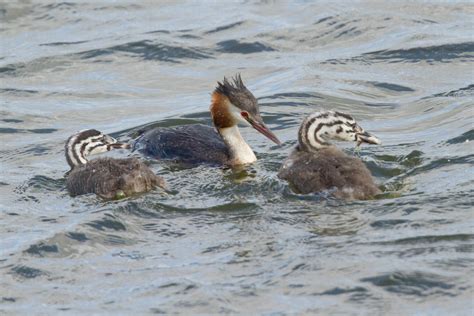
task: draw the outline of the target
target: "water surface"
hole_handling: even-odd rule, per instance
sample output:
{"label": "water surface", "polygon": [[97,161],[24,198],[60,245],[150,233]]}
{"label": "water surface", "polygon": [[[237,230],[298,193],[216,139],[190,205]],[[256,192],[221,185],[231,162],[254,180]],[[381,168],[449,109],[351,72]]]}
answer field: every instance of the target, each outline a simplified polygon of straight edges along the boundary
{"label": "water surface", "polygon": [[[5,313],[154,313],[213,314],[222,313],[307,314],[471,314],[473,309],[473,223],[472,210],[474,182],[473,121],[474,89],[472,64],[474,57],[472,2],[339,4],[265,1],[249,3],[154,3],[114,2],[92,3],[24,1],[1,3],[0,110],[0,312]],[[93,196],[70,198],[65,190],[64,174],[68,169],[63,152],[64,139],[78,130],[93,127],[126,141],[146,125],[167,126],[194,123],[210,124],[208,108],[216,81],[239,72],[260,102],[262,115],[284,144],[278,147],[246,126],[241,131],[260,159],[251,166],[234,170],[205,167],[186,169],[153,162],[152,168],[166,180],[171,190],[167,195],[159,191],[119,201],[103,201]],[[278,168],[295,144],[297,128],[305,115],[323,108],[351,113],[364,128],[381,138],[383,146],[363,146],[360,155],[386,193],[384,198],[371,201],[340,201],[324,195],[296,195],[276,175]],[[353,144],[341,144],[350,153]],[[124,151],[112,156],[127,156]]]}

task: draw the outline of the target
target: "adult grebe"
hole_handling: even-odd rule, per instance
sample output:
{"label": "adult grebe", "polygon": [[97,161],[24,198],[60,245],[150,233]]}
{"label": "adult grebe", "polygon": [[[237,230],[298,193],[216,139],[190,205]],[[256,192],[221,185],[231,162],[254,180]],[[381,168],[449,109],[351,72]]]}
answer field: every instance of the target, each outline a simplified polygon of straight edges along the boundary
{"label": "adult grebe", "polygon": [[66,159],[71,169],[67,176],[66,186],[71,196],[75,196],[90,193],[94,193],[106,199],[117,198],[131,195],[135,193],[146,192],[157,186],[164,187],[164,182],[162,178],[154,174],[152,170],[142,162],[135,158],[120,159],[108,158],[100,158],[89,161],[85,158],[90,155],[101,153],[117,148],[131,148],[128,144],[119,143],[113,138],[94,129],[79,132],[68,139],[65,146]]}
{"label": "adult grebe", "polygon": [[356,141],[358,147],[361,143],[376,144],[382,143],[378,138],[364,131],[351,116],[340,112],[327,111],[313,113],[304,120],[300,127],[298,135],[298,146],[285,161],[279,170],[278,177],[288,181],[295,192],[304,194],[334,189],[333,194],[336,198],[355,199],[369,199],[382,192],[375,185],[369,170],[360,159],[349,156],[326,141],[330,138],[345,141]]}
{"label": "adult grebe", "polygon": [[260,115],[257,100],[245,86],[239,74],[231,83],[225,77],[222,83],[219,82],[212,95],[210,110],[212,119],[216,130],[209,126],[198,124],[181,126],[173,128],[155,128],[145,132],[136,141],[134,147],[146,155],[159,159],[165,159],[188,164],[198,164],[237,165],[251,163],[256,161],[256,155],[242,137],[237,126],[240,121],[248,124],[277,144],[281,144],[279,140],[265,125]]}

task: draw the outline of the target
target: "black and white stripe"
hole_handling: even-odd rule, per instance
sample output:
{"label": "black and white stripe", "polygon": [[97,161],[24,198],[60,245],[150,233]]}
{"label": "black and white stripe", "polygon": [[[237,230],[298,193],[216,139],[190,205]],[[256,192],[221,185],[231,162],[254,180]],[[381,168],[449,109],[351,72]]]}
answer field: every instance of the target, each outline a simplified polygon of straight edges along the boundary
{"label": "black and white stripe", "polygon": [[300,127],[298,134],[299,146],[304,150],[315,150],[330,146],[330,144],[325,139],[333,137],[348,131],[349,130],[354,131],[350,127],[356,126],[355,120],[350,115],[339,112],[329,111],[323,112],[316,112],[306,117]]}
{"label": "black and white stripe", "polygon": [[67,140],[65,147],[65,151],[66,159],[71,169],[78,165],[87,163],[86,156],[107,151],[112,149],[111,145],[118,142],[115,139],[94,129],[80,131]]}

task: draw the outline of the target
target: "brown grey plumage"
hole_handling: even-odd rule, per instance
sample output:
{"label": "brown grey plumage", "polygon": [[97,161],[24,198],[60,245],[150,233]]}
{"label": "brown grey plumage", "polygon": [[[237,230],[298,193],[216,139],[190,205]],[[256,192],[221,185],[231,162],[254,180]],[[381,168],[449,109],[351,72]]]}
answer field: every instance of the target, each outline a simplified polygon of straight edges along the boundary
{"label": "brown grey plumage", "polygon": [[108,158],[101,158],[89,161],[85,158],[89,155],[104,152],[117,148],[129,148],[129,144],[124,144],[118,143],[115,139],[96,130],[86,130],[77,133],[69,138],[65,145],[66,160],[72,168],[67,177],[66,186],[71,196],[76,196],[89,193],[94,193],[106,199],[118,198],[149,191],[156,187],[165,187],[164,180],[155,174],[146,164],[135,158],[120,159]]}
{"label": "brown grey plumage", "polygon": [[361,160],[350,156],[338,149],[333,147],[320,149],[317,153],[295,150],[284,163],[280,169],[278,175],[280,178],[289,182],[292,189],[298,193],[305,194],[330,190],[334,190],[333,195],[338,198],[349,199],[369,199],[381,193],[380,189],[375,185],[370,172]]}
{"label": "brown grey plumage", "polygon": [[106,199],[111,199],[122,195],[129,196],[138,193],[149,191],[156,187],[164,187],[164,180],[153,173],[151,169],[142,162],[135,158],[122,159],[104,158],[99,158],[74,168],[67,177],[67,188],[71,196],[75,196],[90,193],[94,193]]}
{"label": "brown grey plumage", "polygon": [[354,141],[358,143],[381,144],[375,136],[364,131],[354,120],[350,115],[338,112],[327,111],[313,113],[306,118],[301,125],[298,134],[298,146],[283,163],[278,173],[278,177],[289,182],[291,188],[298,193],[305,194],[324,191],[332,192],[335,197],[346,199],[370,199],[381,192],[374,182],[370,172],[361,160],[346,154],[329,143],[329,138],[350,141]]}

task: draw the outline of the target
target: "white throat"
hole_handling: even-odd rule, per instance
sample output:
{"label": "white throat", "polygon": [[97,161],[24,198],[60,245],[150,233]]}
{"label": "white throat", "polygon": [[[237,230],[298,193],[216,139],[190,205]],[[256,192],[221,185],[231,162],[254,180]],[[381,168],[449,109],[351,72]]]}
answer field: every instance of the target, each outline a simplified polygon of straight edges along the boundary
{"label": "white throat", "polygon": [[227,146],[230,152],[231,157],[231,164],[245,164],[255,162],[257,159],[254,153],[250,147],[245,141],[240,134],[239,129],[237,125],[231,127],[225,128],[220,128],[219,132],[224,142]]}

